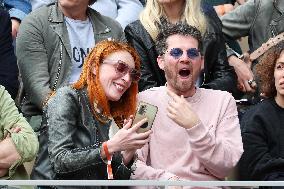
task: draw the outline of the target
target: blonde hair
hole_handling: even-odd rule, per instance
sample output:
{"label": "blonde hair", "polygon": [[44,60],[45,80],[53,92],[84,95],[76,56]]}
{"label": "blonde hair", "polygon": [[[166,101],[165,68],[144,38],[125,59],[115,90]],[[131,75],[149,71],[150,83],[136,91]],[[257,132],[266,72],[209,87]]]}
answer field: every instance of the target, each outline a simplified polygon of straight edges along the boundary
{"label": "blonde hair", "polygon": [[[157,0],[147,0],[146,6],[140,15],[140,20],[142,24],[146,30],[150,35],[154,41],[155,41],[159,31],[158,25],[161,24],[160,19],[161,17],[165,17],[166,15],[161,4],[158,3]],[[189,25],[196,27],[197,29],[201,31],[202,35],[204,35],[206,28],[207,23],[204,15],[201,11],[201,0],[185,0],[185,7],[182,15],[181,20],[185,22]]]}

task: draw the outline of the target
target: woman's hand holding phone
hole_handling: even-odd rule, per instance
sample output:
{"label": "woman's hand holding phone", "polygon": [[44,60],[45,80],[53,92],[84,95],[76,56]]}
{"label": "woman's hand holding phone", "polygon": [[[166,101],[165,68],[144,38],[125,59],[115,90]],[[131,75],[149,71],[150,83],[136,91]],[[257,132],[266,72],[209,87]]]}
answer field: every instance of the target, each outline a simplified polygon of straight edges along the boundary
{"label": "woman's hand holding phone", "polygon": [[[137,133],[137,131],[143,124],[147,122],[147,118],[143,119],[135,124],[132,125],[133,116],[129,119],[124,121],[124,125],[122,129],[121,129],[109,140],[107,142],[108,149],[110,154],[113,154],[114,152],[123,151],[127,152],[128,156],[130,151],[134,151],[135,152],[136,150],[142,148],[145,144],[149,142],[149,135],[150,135],[152,131],[150,130],[146,132],[142,133]],[[131,155],[133,156],[134,153]],[[129,158],[130,157],[126,158],[129,159]]]}

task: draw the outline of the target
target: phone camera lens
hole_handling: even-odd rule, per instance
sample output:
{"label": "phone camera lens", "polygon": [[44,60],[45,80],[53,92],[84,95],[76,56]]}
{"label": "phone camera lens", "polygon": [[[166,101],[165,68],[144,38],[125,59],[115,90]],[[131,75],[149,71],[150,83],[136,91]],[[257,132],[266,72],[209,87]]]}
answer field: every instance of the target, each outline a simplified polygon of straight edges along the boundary
{"label": "phone camera lens", "polygon": [[146,106],[145,105],[141,105],[141,106],[138,112],[139,112],[140,115],[144,115],[146,111]]}

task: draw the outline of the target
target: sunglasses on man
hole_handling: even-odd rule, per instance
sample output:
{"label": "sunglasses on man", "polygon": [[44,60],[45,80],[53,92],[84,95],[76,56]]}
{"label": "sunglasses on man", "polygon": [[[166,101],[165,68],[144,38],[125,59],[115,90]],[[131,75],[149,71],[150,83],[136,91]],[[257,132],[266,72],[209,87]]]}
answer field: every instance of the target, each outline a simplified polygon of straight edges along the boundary
{"label": "sunglasses on man", "polygon": [[[198,57],[200,56],[200,51],[196,48],[190,48],[186,50],[186,53],[188,58],[193,60]],[[181,48],[172,48],[171,50],[167,51],[173,58],[177,59],[181,58],[184,52]]]}

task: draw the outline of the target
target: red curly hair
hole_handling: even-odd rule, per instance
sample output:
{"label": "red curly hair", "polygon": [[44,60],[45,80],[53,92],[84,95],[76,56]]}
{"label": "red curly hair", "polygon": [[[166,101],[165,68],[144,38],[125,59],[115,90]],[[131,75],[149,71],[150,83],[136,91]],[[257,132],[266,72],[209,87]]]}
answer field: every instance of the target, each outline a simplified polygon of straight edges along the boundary
{"label": "red curly hair", "polygon": [[[78,89],[87,88],[88,95],[90,102],[93,105],[95,102],[102,110],[102,115],[109,118],[113,117],[117,125],[121,128],[123,125],[123,120],[127,118],[135,113],[137,100],[138,88],[138,82],[132,82],[131,86],[127,90],[122,96],[119,101],[109,101],[106,96],[102,86],[98,77],[103,73],[99,73],[99,67],[107,56],[108,56],[112,53],[119,51],[126,51],[130,53],[134,60],[135,64],[135,69],[140,70],[140,58],[136,51],[132,47],[125,43],[120,42],[111,40],[104,40],[106,41],[99,42],[91,51],[84,62],[83,68],[80,77],[78,81],[72,85],[73,88]],[[102,122],[104,122],[98,114],[98,113],[93,106],[93,114]],[[93,73],[94,67],[96,71],[96,75]]]}
{"label": "red curly hair", "polygon": [[265,53],[261,58],[259,62],[255,67],[256,76],[259,81],[260,85],[260,92],[265,94],[266,97],[275,97],[277,93],[275,85],[274,72],[276,63],[281,54],[284,49],[284,41],[283,41],[278,44],[274,46]]}

